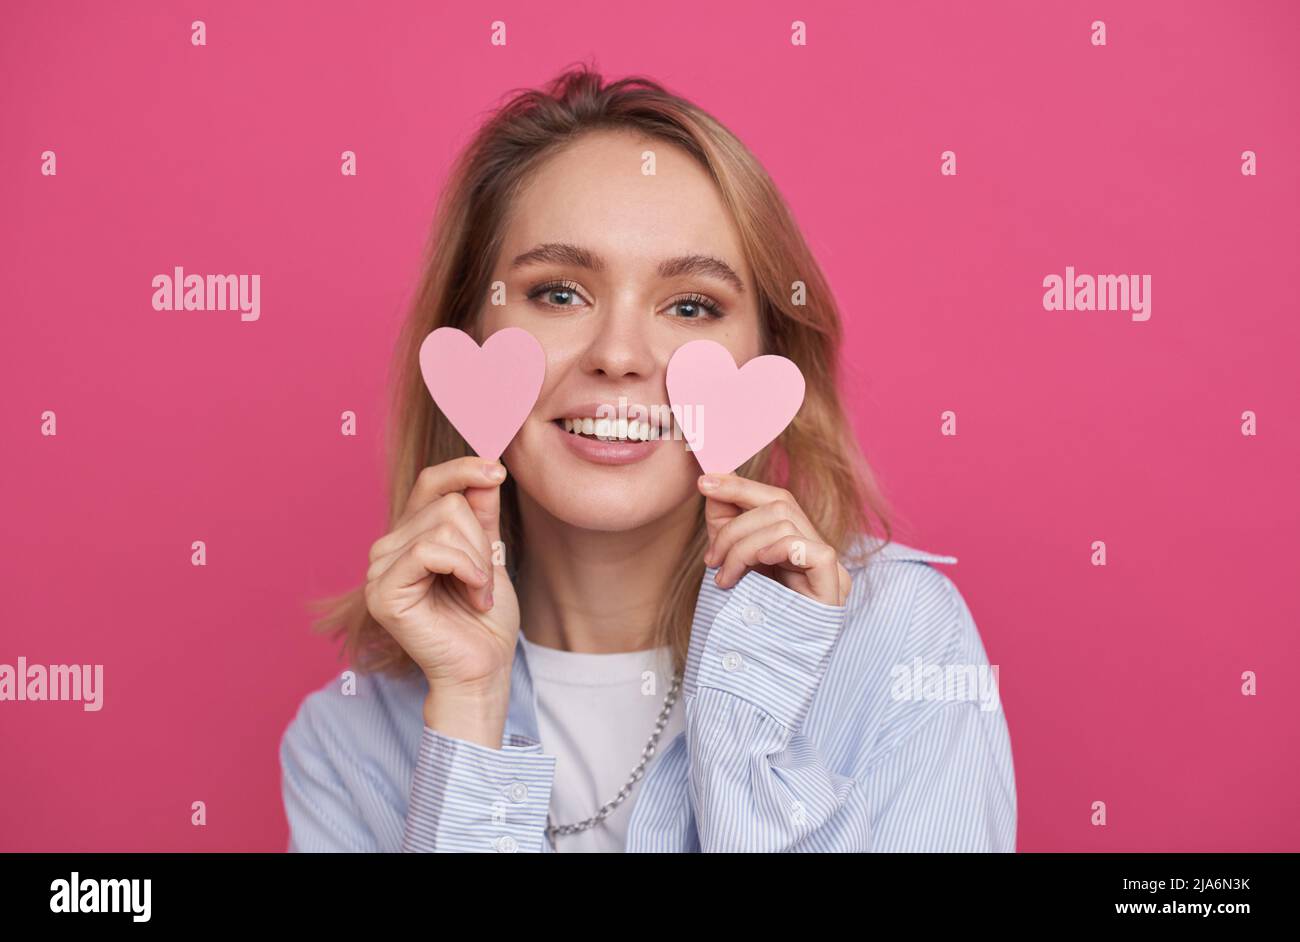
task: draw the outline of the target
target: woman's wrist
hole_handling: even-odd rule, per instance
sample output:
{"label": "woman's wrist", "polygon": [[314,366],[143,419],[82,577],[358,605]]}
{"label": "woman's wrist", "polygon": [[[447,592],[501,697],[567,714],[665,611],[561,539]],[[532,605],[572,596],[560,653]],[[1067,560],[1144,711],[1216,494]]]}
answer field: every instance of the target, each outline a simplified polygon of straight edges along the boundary
{"label": "woman's wrist", "polygon": [[469,686],[431,684],[424,702],[423,712],[425,725],[441,734],[496,749],[501,747],[509,703],[509,678],[507,674],[501,681],[479,683]]}

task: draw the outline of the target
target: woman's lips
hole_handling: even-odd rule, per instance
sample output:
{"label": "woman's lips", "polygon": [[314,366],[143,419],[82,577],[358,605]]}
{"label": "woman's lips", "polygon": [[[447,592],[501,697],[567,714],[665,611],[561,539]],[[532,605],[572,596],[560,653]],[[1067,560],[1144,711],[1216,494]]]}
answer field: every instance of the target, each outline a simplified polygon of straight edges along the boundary
{"label": "woman's lips", "polygon": [[577,456],[592,463],[610,465],[622,465],[634,463],[648,458],[665,439],[653,439],[648,441],[628,440],[608,440],[604,441],[567,431],[556,420],[549,423],[558,435],[564,438],[566,446]]}

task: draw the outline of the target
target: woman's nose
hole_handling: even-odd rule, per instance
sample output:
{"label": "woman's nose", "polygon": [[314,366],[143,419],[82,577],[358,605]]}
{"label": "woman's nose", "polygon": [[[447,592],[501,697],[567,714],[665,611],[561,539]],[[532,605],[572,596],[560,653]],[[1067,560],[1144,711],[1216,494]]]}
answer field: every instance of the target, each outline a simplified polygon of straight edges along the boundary
{"label": "woman's nose", "polygon": [[656,368],[655,354],[649,333],[652,317],[643,311],[619,310],[605,312],[600,315],[593,335],[583,355],[582,366],[585,371],[617,378],[629,376],[645,377],[653,374]]}

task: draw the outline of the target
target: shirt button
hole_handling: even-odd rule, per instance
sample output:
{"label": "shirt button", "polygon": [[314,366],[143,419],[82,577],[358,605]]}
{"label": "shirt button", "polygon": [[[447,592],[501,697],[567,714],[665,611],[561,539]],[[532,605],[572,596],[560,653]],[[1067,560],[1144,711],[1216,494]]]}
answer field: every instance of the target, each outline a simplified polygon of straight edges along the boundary
{"label": "shirt button", "polygon": [[743,660],[741,656],[738,652],[732,651],[724,654],[721,660],[722,666],[727,672],[734,672],[743,668]]}
{"label": "shirt button", "polygon": [[518,851],[518,842],[512,837],[508,835],[499,838],[495,841],[496,851],[504,853],[514,853]]}
{"label": "shirt button", "polygon": [[517,803],[522,802],[527,799],[528,793],[527,786],[522,782],[514,782],[508,787],[507,794],[510,800]]}
{"label": "shirt button", "polygon": [[742,612],[742,618],[745,623],[749,625],[758,625],[763,623],[764,617],[763,611],[759,608],[750,604],[744,608]]}

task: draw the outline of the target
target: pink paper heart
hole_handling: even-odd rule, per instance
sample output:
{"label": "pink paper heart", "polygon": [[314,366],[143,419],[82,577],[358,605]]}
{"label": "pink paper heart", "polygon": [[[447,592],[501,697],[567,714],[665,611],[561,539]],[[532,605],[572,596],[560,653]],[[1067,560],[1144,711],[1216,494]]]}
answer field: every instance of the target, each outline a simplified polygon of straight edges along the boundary
{"label": "pink paper heart", "polygon": [[680,346],[671,357],[666,370],[666,386],[671,409],[678,425],[705,473],[730,473],[776,438],[799,411],[805,392],[805,380],[796,364],[783,356],[767,355],[752,358],[739,369],[728,350],[712,340],[695,340]]}
{"label": "pink paper heart", "polygon": [[525,330],[516,327],[504,328],[492,334],[480,348],[471,336],[457,328],[441,327],[429,334],[421,344],[419,362],[423,378],[437,406],[480,457],[493,460],[499,458],[530,413],[539,395],[545,375],[545,354],[537,340]]}

